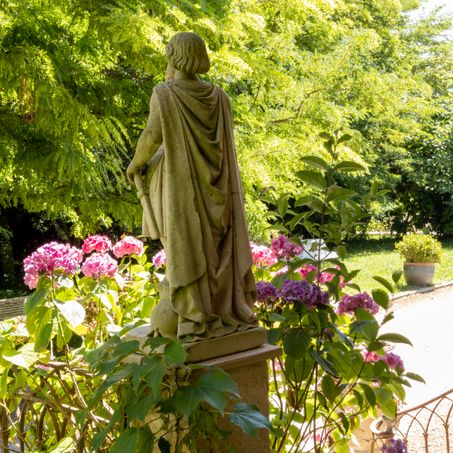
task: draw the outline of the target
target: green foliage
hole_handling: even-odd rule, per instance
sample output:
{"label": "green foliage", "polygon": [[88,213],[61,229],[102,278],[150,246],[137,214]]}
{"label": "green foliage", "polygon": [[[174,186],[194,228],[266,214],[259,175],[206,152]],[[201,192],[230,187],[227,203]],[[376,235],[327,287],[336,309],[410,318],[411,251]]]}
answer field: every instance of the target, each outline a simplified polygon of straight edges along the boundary
{"label": "green foliage", "polygon": [[402,240],[395,244],[395,249],[404,259],[407,262],[436,263],[440,261],[442,253],[442,244],[436,239],[429,235],[411,233],[403,236]]}
{"label": "green foliage", "polygon": [[[298,198],[293,209],[306,208],[300,221],[313,243],[301,242],[294,232],[294,219],[300,215],[289,207],[289,198],[284,196],[275,197],[274,228],[278,231],[293,232],[293,242],[304,244],[304,251],[292,257],[280,253],[280,263],[270,265],[257,259],[256,263],[259,282],[258,311],[261,322],[269,331],[269,341],[283,347],[283,355],[272,362],[271,407],[271,418],[274,428],[271,432],[273,451],[349,451],[348,443],[355,430],[363,420],[381,413],[390,418],[395,417],[398,402],[405,398],[404,386],[409,384],[408,379],[420,378],[405,371],[401,363],[395,364],[388,360],[388,350],[391,343],[405,343],[411,345],[410,340],[397,333],[380,334],[380,328],[391,318],[389,313],[381,322],[375,316],[380,306],[387,310],[389,302],[388,291],[394,292],[393,282],[377,275],[374,281],[381,286],[370,291],[372,296],[362,292],[354,281],[357,271],[349,272],[342,259],[332,254],[345,255],[344,239],[367,218],[367,205],[382,193],[376,185],[372,185],[370,192],[362,197],[348,188],[337,185],[340,174],[351,171],[363,172],[365,167],[353,161],[341,160],[338,150],[349,136],[337,134],[323,134],[327,157],[305,156],[302,161],[311,168],[298,173],[307,194]],[[272,248],[277,255],[280,239],[272,243]],[[269,283],[277,288],[270,292]]]}
{"label": "green foliage", "polygon": [[[167,452],[170,446],[178,451],[185,447],[195,452],[204,438],[224,445],[227,433],[218,429],[219,417],[223,416],[251,435],[270,427],[269,421],[253,406],[240,402],[237,386],[227,373],[217,368],[203,369],[185,365],[185,350],[177,340],[150,336],[142,346],[129,331],[142,325],[156,302],[156,286],[160,276],[144,254],[123,257],[114,276],[65,275],[61,269],[41,275],[35,291],[29,296],[25,305],[26,319],[2,323],[0,327],[0,402],[2,414],[2,428],[9,432],[8,444],[18,449],[22,443],[28,451],[108,451],[115,452],[153,450]],[[19,413],[20,423],[14,421]]]}
{"label": "green foliage", "polygon": [[[404,2],[404,9],[398,0],[377,0],[371,3],[315,1],[311,6],[292,0],[280,5],[257,1],[211,2],[120,1],[108,3],[54,0],[51,6],[37,0],[5,1],[0,16],[0,119],[2,126],[0,137],[0,207],[23,205],[28,212],[40,212],[45,217],[72,224],[72,234],[81,237],[90,232],[116,224],[130,229],[140,223],[140,209],[135,195],[128,189],[123,172],[146,120],[148,98],[154,85],[163,80],[165,67],[164,47],[173,32],[193,29],[207,41],[212,61],[209,79],[223,87],[232,98],[238,154],[253,237],[264,237],[266,206],[257,200],[263,188],[274,187],[278,192],[300,193],[302,185],[295,175],[301,157],[308,155],[325,156],[319,133],[324,130],[346,129],[352,139],[341,151],[343,158],[369,164],[371,172],[400,192],[391,195],[382,211],[395,222],[398,210],[412,207],[405,194],[418,195],[406,223],[420,222],[421,205],[433,191],[443,194],[443,205],[449,209],[449,167],[451,97],[447,88],[451,85],[451,44],[438,37],[449,25],[447,20],[434,16],[410,25],[403,11],[417,6],[417,2]],[[443,187],[435,188],[429,169],[446,169]],[[450,209],[440,221],[431,202],[429,215],[443,228],[451,223]],[[370,176],[352,177],[363,194],[370,183]]]}

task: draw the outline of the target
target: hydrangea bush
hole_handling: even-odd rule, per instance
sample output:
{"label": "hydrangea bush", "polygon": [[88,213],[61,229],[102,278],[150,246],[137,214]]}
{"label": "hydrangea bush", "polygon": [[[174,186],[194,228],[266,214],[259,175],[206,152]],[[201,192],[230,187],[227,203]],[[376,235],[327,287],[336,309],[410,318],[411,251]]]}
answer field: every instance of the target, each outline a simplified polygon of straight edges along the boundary
{"label": "hydrangea bush", "polygon": [[[0,343],[0,424],[19,450],[21,444],[28,451],[108,451],[119,453],[156,448],[163,452],[169,451],[171,441],[178,451],[184,446],[195,452],[198,440],[209,427],[215,426],[221,413],[252,435],[270,425],[254,406],[239,401],[237,386],[223,370],[214,369],[190,381],[191,368],[185,365],[185,351],[175,339],[151,338],[141,347],[138,341],[129,339],[125,336],[130,329],[148,321],[152,307],[157,301],[156,285],[159,275],[155,270],[166,263],[163,251],[148,261],[143,242],[134,237],[127,236],[114,243],[106,236],[94,235],[85,239],[80,249],[70,245],[53,242],[42,246],[24,260],[25,281],[34,292],[25,303],[26,325],[16,321],[0,325],[2,336]],[[214,440],[226,434],[216,429],[208,435]],[[15,421],[23,408],[25,418]],[[160,423],[149,424],[150,417]]]}
{"label": "hydrangea bush", "polygon": [[[394,291],[393,283],[381,277],[376,277],[377,288],[369,293],[362,291],[353,280],[358,271],[349,271],[342,261],[346,251],[344,239],[352,228],[366,220],[367,204],[380,193],[374,184],[369,194],[361,198],[354,192],[342,187],[336,183],[338,173],[365,170],[355,162],[339,161],[338,145],[347,138],[334,135],[326,138],[326,157],[306,156],[302,158],[307,167],[297,174],[306,191],[291,205],[294,195],[276,196],[269,191],[264,200],[273,210],[274,228],[281,233],[268,246],[255,244],[251,245],[254,260],[258,294],[256,306],[261,322],[268,330],[268,341],[283,348],[282,356],[274,360],[271,367],[271,391],[272,447],[274,452],[349,452],[351,439],[364,418],[383,416],[394,418],[399,402],[404,400],[405,394],[404,386],[410,385],[409,379],[422,380],[418,375],[405,371],[402,359],[391,351],[393,342],[411,343],[408,339],[396,333],[380,333],[380,328],[394,316],[389,311],[389,291]],[[294,232],[303,224],[304,241]],[[331,252],[323,251],[324,244]]]}

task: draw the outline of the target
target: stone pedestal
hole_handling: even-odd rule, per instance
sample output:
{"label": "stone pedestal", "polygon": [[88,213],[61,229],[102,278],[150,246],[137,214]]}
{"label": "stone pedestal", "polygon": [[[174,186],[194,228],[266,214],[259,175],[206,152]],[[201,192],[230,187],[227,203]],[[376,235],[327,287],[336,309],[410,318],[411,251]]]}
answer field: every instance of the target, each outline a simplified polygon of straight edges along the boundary
{"label": "stone pedestal", "polygon": [[[267,361],[281,354],[281,348],[265,344],[261,346],[250,350],[200,362],[198,364],[205,367],[216,366],[223,368],[232,378],[236,382],[242,400],[247,403],[255,404],[264,416],[268,417],[269,413],[269,401],[268,396],[269,386],[268,365]],[[244,433],[240,428],[225,421],[221,426],[232,432],[230,439],[230,443],[235,448],[238,453],[245,452],[270,453],[270,445],[269,434],[267,430],[262,430],[257,437],[253,438]],[[219,452],[228,452],[220,446]]]}
{"label": "stone pedestal", "polygon": [[[209,340],[186,344],[185,346],[188,357],[187,363],[196,363],[200,368],[193,372],[192,376],[195,380],[205,369],[215,366],[222,368],[230,375],[237,385],[241,399],[244,402],[256,405],[266,418],[269,414],[269,402],[268,395],[269,389],[268,360],[281,354],[281,348],[264,343],[266,332],[263,328],[257,328]],[[255,453],[270,453],[270,448],[269,434],[267,430],[262,430],[257,437],[253,438],[244,433],[238,426],[230,424],[227,420],[222,420],[220,427],[232,432],[230,439],[230,443],[238,453],[246,452]],[[142,326],[131,331],[127,336],[129,340],[136,339],[142,344],[146,341],[150,326]],[[219,453],[227,453],[227,448],[219,445],[213,451],[209,439],[201,440],[199,452],[219,451]]]}

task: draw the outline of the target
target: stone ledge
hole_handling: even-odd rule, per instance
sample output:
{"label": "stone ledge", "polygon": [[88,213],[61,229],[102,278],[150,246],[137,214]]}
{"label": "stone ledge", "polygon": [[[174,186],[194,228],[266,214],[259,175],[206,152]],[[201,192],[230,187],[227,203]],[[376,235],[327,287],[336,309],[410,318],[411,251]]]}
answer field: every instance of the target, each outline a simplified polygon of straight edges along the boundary
{"label": "stone ledge", "polygon": [[280,347],[268,344],[264,344],[259,347],[249,350],[232,354],[225,356],[199,362],[196,364],[204,367],[217,366],[222,368],[225,370],[237,368],[246,365],[250,365],[280,356],[282,352]]}
{"label": "stone ledge", "polygon": [[441,289],[448,287],[453,286],[453,281],[447,281],[449,282],[444,282],[438,283],[434,285],[425,287],[421,287],[417,289],[401,292],[396,294],[391,297],[391,301],[393,301],[401,299],[415,295],[420,294],[432,292],[436,290]]}

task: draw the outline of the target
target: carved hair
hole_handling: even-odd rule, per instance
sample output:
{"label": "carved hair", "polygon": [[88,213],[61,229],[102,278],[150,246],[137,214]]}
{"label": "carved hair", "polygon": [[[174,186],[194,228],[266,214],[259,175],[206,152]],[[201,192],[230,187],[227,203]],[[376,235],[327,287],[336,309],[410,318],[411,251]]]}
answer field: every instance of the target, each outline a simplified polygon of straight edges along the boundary
{"label": "carved hair", "polygon": [[166,52],[168,63],[175,69],[190,74],[200,74],[208,72],[210,67],[210,62],[205,44],[201,37],[194,33],[188,32],[181,32],[173,36],[166,47]]}

